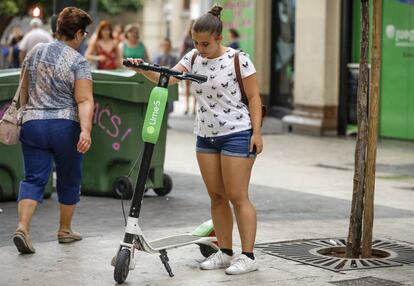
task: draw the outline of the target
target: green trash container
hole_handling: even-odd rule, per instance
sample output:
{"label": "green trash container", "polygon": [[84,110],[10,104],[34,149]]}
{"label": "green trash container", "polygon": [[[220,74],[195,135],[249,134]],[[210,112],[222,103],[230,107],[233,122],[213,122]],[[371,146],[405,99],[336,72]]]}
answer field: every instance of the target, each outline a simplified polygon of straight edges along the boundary
{"label": "green trash container", "polygon": [[[92,148],[85,154],[83,178],[81,191],[82,195],[108,196],[120,198],[131,198],[133,189],[135,185],[143,149],[143,142],[141,136],[141,132],[150,93],[155,84],[147,80],[141,75],[129,70],[105,71],[96,70],[92,72],[93,78],[93,88],[95,105],[93,121],[92,142]],[[152,189],[159,195],[165,195],[171,191],[172,181],[170,177],[164,173],[164,164],[166,141],[166,124],[167,116],[165,116],[159,139],[155,147],[150,169],[149,177],[146,183],[146,189]],[[169,101],[178,100],[178,85],[169,86]]]}
{"label": "green trash container", "polygon": [[[15,201],[18,195],[19,185],[24,176],[23,156],[22,156],[20,144],[16,145],[5,145],[0,143],[0,201]],[[0,118],[1,118],[9,105],[17,89],[19,83],[20,69],[10,69],[6,70],[0,70]],[[50,178],[48,184],[46,187],[44,195],[45,198],[49,198],[53,190],[52,181]]]}

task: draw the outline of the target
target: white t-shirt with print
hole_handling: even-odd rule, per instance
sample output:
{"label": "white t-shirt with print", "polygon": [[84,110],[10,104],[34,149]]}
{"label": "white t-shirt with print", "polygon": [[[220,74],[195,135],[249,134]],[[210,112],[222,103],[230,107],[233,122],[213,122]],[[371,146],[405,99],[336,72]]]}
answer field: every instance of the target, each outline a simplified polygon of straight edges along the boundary
{"label": "white t-shirt with print", "polygon": [[[202,137],[211,137],[220,136],[250,129],[251,123],[248,107],[241,101],[241,92],[237,81],[234,63],[235,50],[231,48],[227,48],[226,52],[218,58],[212,59],[203,58],[198,54],[191,69],[191,61],[193,54],[198,50],[194,49],[186,54],[179,63],[185,67],[190,72],[208,77],[207,82],[199,84],[191,82],[191,91],[196,97],[198,104],[197,114],[194,129],[195,134]],[[244,78],[256,73],[255,67],[245,52],[240,52],[239,54],[241,77]]]}

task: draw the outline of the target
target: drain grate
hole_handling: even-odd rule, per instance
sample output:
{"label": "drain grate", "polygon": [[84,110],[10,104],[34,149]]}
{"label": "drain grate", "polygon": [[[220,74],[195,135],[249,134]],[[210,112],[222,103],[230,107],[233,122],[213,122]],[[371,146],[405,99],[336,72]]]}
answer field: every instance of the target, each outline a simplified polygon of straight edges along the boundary
{"label": "drain grate", "polygon": [[267,254],[291,260],[301,263],[337,272],[342,271],[376,268],[399,266],[406,264],[414,264],[414,247],[410,245],[384,240],[377,240],[373,241],[373,248],[375,253],[387,256],[383,258],[376,258],[356,259],[328,256],[320,253],[329,253],[331,249],[340,249],[346,247],[346,243],[345,239],[330,238],[326,239],[302,240],[293,241],[257,244],[256,248]]}
{"label": "drain grate", "polygon": [[370,277],[364,277],[356,279],[346,280],[337,281],[333,282],[330,282],[330,284],[341,286],[403,286],[403,284],[402,283],[390,280],[387,280],[369,276]]}

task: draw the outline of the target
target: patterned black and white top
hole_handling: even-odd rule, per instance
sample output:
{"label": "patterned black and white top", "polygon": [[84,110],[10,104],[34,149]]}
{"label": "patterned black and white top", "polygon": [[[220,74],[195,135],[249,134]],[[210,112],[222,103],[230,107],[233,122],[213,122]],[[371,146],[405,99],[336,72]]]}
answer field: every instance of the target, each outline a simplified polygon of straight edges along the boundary
{"label": "patterned black and white top", "polygon": [[74,95],[74,90],[75,80],[84,79],[92,80],[90,65],[84,57],[77,51],[60,41],[49,43],[36,45],[25,59],[23,66],[27,66],[29,78],[29,98],[23,116],[23,123],[31,120],[52,119],[66,119],[75,121],[79,121],[78,110]]}
{"label": "patterned black and white top", "polygon": [[[236,77],[234,65],[234,58],[236,50],[231,48],[227,48],[226,52],[220,57],[213,59],[202,58],[199,54],[196,58],[191,69],[191,60],[196,48],[189,52],[181,59],[180,64],[184,66],[189,72],[208,76],[208,81],[201,84],[191,83],[191,92],[195,95],[198,102],[198,106],[194,130],[195,134],[202,137],[212,137],[225,135],[249,129],[251,128],[251,122],[248,108],[241,100],[241,92]],[[247,54],[246,53],[242,52],[239,54],[241,77],[245,78],[257,72]]]}

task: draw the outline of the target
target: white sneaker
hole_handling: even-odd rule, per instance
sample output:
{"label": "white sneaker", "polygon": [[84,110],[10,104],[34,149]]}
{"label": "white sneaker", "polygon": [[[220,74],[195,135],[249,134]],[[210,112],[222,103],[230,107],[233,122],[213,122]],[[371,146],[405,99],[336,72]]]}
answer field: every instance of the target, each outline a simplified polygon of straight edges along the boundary
{"label": "white sneaker", "polygon": [[203,270],[212,270],[217,269],[226,268],[230,266],[230,263],[234,256],[230,256],[220,251],[217,252],[209,256],[206,260],[201,263],[200,264],[200,268]]}
{"label": "white sneaker", "polygon": [[254,271],[256,271],[258,268],[257,262],[243,254],[241,254],[241,255],[231,261],[231,266],[226,269],[224,273],[231,275],[235,275],[247,273]]}

